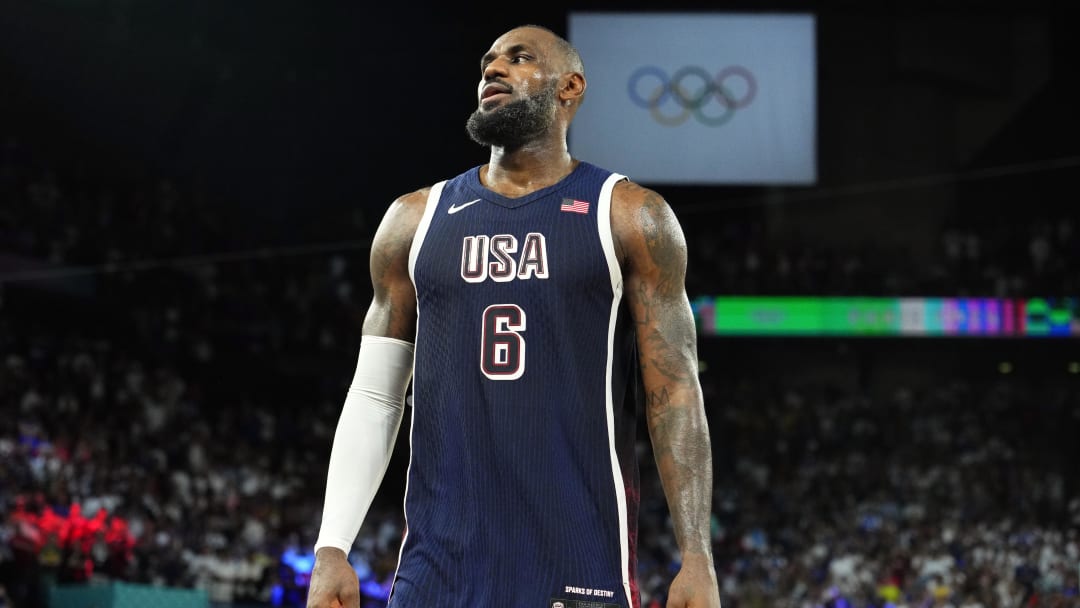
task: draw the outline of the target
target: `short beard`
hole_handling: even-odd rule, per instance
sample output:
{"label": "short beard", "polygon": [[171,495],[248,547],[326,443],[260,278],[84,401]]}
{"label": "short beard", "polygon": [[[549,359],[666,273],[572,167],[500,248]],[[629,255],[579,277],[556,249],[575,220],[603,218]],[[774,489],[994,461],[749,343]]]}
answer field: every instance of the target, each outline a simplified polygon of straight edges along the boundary
{"label": "short beard", "polygon": [[513,149],[521,148],[538,135],[547,131],[555,121],[557,80],[535,95],[511,102],[502,107],[486,113],[480,107],[467,119],[466,128],[471,138],[480,145]]}

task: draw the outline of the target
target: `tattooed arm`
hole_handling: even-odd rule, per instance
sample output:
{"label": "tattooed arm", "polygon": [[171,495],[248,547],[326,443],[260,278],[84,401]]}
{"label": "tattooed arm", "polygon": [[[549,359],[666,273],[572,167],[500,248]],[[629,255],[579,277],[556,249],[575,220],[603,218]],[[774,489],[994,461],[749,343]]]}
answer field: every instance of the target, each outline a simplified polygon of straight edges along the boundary
{"label": "tattooed arm", "polygon": [[624,291],[636,326],[640,365],[646,396],[646,414],[653,450],[682,556],[682,568],[671,585],[667,607],[720,607],[720,600],[711,550],[710,525],[712,486],[711,446],[697,369],[696,327],[685,288],[686,248],[683,232],[671,208],[658,193],[631,182],[619,182],[613,193],[612,227],[624,277]]}
{"label": "tattooed arm", "polygon": [[359,583],[347,556],[388,466],[403,415],[405,392],[411,377],[417,312],[415,292],[408,271],[409,251],[426,203],[427,191],[423,190],[398,198],[387,210],[373,240],[370,255],[370,271],[373,288],[373,298],[364,321],[356,371],[339,418],[329,461],[322,521],[316,545],[316,557],[307,598],[307,608],[356,608],[359,604]]}

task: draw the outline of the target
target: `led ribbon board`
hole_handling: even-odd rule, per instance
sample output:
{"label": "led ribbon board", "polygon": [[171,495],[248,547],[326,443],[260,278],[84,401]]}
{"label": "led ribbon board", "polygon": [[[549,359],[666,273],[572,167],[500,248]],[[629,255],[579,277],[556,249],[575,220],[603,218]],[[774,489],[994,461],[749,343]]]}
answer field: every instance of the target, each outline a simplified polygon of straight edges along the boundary
{"label": "led ribbon board", "polygon": [[703,335],[733,336],[861,336],[926,337],[1080,337],[1080,298],[1040,298],[1018,299],[983,298],[917,298],[777,297],[742,297],[704,296],[691,301],[699,332]]}

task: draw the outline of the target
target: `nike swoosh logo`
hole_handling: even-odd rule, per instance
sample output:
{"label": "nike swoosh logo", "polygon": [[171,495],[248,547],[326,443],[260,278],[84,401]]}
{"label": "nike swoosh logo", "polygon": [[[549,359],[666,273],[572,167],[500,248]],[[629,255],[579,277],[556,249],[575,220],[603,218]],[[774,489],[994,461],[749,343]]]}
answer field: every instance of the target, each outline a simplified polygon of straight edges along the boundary
{"label": "nike swoosh logo", "polygon": [[458,205],[451,205],[448,210],[448,214],[453,214],[459,211],[476,203],[481,202],[482,199],[477,199]]}

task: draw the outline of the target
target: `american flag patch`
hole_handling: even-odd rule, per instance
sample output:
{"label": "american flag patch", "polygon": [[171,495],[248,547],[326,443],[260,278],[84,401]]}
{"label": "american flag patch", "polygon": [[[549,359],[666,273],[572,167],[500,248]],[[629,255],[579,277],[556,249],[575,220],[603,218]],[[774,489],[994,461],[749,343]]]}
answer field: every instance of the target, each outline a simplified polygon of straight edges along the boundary
{"label": "american flag patch", "polygon": [[589,206],[589,202],[567,198],[562,200],[560,211],[567,212],[581,213],[583,214],[588,213]]}

